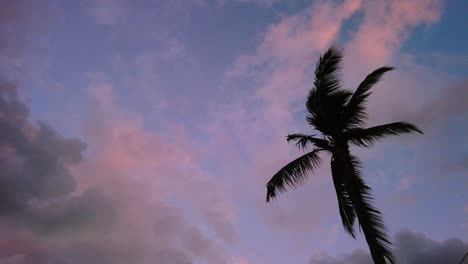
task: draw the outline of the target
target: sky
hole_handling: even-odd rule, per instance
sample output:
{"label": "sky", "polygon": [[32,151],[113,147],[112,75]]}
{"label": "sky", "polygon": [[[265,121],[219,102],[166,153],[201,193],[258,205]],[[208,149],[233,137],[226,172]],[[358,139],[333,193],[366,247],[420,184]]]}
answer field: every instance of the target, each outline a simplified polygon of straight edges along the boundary
{"label": "sky", "polygon": [[466,29],[468,4],[462,0],[421,0],[409,1],[373,0],[146,0],[14,1],[0,0],[0,263],[17,264],[121,264],[265,264],[300,263],[311,264],[372,263],[363,235],[359,234],[356,240],[348,236],[341,225],[329,164],[330,156],[324,156],[320,167],[301,187],[289,191],[270,203],[265,203],[266,183],[282,166],[303,152],[285,141],[287,133],[315,133],[305,122],[305,100],[313,81],[315,64],[320,55],[333,45],[344,49],[342,85],[353,91],[369,72],[383,65],[396,66],[374,88],[368,104],[369,117],[365,126],[397,121],[412,121],[425,133],[390,137],[368,149],[351,148],[364,162],[364,176],[384,217],[399,263],[458,263],[468,250],[468,37]]}

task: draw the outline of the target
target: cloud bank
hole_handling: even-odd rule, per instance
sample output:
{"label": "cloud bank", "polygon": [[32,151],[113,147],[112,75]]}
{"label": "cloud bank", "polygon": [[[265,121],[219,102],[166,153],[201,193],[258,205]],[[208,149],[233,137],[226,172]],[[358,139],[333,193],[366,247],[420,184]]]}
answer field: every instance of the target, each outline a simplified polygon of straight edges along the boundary
{"label": "cloud bank", "polygon": [[[437,241],[429,238],[422,234],[405,230],[397,233],[395,237],[395,255],[398,263],[405,264],[410,264],[425,263],[430,264],[453,263],[459,263],[468,249],[468,243],[456,238],[450,238],[443,241]],[[337,257],[333,257],[325,255],[312,257],[309,264],[343,264],[347,263],[352,264],[373,264],[372,259],[367,251],[360,250],[356,250],[352,252]]]}

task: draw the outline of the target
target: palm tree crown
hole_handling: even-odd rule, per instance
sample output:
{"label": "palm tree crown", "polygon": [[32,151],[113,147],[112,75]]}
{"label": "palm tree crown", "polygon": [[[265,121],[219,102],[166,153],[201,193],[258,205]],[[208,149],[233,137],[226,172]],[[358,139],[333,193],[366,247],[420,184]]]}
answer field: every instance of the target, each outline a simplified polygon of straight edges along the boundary
{"label": "palm tree crown", "polygon": [[415,132],[423,133],[416,126],[405,122],[398,122],[367,128],[362,127],[367,116],[365,104],[368,97],[371,93],[370,88],[377,83],[385,73],[395,68],[385,66],[377,69],[368,75],[360,84],[354,93],[340,87],[339,75],[342,56],[342,51],[332,47],[320,57],[316,67],[314,86],[308,94],[306,105],[308,114],[306,118],[308,123],[323,135],[319,138],[313,135],[297,134],[291,134],[287,136],[287,141],[294,141],[299,148],[304,149],[312,145],[312,150],[291,162],[278,171],[267,184],[267,202],[276,197],[278,193],[286,191],[286,187],[296,187],[304,181],[309,173],[314,171],[319,165],[321,160],[318,154],[324,151],[331,154],[331,168],[333,181],[337,196],[339,211],[345,231],[355,239],[354,225],[357,216],[358,222],[363,231],[373,259],[375,263],[384,264],[388,261],[393,264],[395,260],[380,212],[372,204],[371,189],[365,183],[361,175],[361,164],[358,158],[352,155],[349,150],[349,144],[365,147],[369,147],[375,142],[387,136]]}

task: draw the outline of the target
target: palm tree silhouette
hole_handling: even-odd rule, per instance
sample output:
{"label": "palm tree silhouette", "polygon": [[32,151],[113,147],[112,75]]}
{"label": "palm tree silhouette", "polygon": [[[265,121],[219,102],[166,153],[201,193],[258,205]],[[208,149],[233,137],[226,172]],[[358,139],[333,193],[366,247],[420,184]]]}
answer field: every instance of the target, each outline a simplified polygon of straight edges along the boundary
{"label": "palm tree silhouette", "polygon": [[296,134],[287,135],[287,141],[295,141],[298,148],[305,149],[312,144],[314,149],[286,165],[275,174],[267,184],[267,202],[276,197],[279,192],[285,192],[287,187],[295,187],[304,182],[308,174],[318,167],[321,160],[318,154],[324,151],[331,154],[331,169],[333,181],[337,196],[339,211],[345,231],[355,239],[354,225],[356,217],[367,241],[374,263],[385,264],[387,259],[390,263],[395,263],[390,242],[380,213],[371,203],[373,199],[370,193],[371,189],[365,183],[361,175],[361,164],[358,158],[352,155],[349,150],[349,144],[365,147],[370,147],[375,142],[387,136],[415,132],[423,133],[416,126],[405,122],[398,122],[367,128],[361,128],[367,116],[365,104],[368,97],[371,93],[370,88],[376,84],[385,73],[395,68],[386,66],[376,69],[365,78],[354,93],[347,90],[341,89],[339,80],[340,64],[342,57],[342,51],[332,47],[320,57],[316,67],[314,86],[309,92],[306,104],[307,112],[307,122],[323,135],[319,138],[314,135]]}

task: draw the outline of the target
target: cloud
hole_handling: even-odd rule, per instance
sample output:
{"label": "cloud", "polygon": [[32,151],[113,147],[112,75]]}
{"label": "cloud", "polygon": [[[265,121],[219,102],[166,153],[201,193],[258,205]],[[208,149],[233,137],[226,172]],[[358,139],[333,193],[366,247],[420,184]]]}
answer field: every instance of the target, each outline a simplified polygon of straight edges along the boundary
{"label": "cloud", "polygon": [[[233,86],[245,87],[247,85],[251,90],[246,91],[240,102],[228,102],[235,109],[241,109],[242,121],[236,116],[236,120],[230,120],[226,123],[238,122],[237,128],[241,127],[248,132],[242,142],[248,142],[256,135],[263,140],[246,144],[258,149],[249,152],[268,150],[268,154],[264,153],[255,153],[255,157],[265,157],[266,162],[284,160],[286,155],[280,157],[278,153],[289,153],[283,137],[287,134],[286,127],[295,127],[293,114],[298,108],[294,106],[303,99],[314,77],[310,74],[314,69],[316,59],[338,36],[346,20],[360,10],[362,1],[355,0],[338,3],[327,1],[318,1],[300,13],[287,17],[268,27],[262,36],[254,54],[244,55],[239,56],[232,67],[225,72],[225,82]],[[224,118],[233,116],[230,112]],[[249,124],[247,127],[240,123]],[[260,142],[265,144],[259,147]]]}
{"label": "cloud", "polygon": [[468,100],[468,80],[461,80],[446,87],[440,91],[440,93],[430,100],[412,111],[405,111],[405,109],[401,109],[400,112],[396,112],[395,115],[399,118],[404,118],[415,123],[419,124],[424,128],[431,128],[439,126],[443,122],[453,118],[465,116],[468,114],[468,107],[466,103]]}
{"label": "cloud", "polygon": [[[463,135],[456,133],[460,128],[452,126],[453,122],[457,122],[458,126],[463,127],[467,125],[466,121],[462,118],[468,114],[468,106],[465,104],[468,99],[468,81],[462,79],[443,86],[437,87],[436,92],[432,92],[430,97],[426,98],[427,95],[419,99],[424,102],[417,105],[406,105],[406,107],[394,108],[389,112],[390,120],[404,120],[415,124],[426,133],[420,137],[409,138],[411,141],[401,141],[407,144],[414,144],[414,151],[413,155],[418,158],[410,162],[402,162],[402,167],[408,170],[413,169],[410,175],[405,175],[401,180],[400,185],[401,189],[413,186],[415,182],[430,178],[439,178],[443,175],[447,183],[452,179],[459,179],[460,183],[465,182],[466,162],[466,157],[463,144],[458,144],[463,141]],[[421,169],[428,163],[432,165],[425,173],[421,173]],[[429,86],[423,86],[417,89],[422,91]],[[447,148],[447,146],[455,146],[451,148]]]}
{"label": "cloud", "polygon": [[111,221],[113,214],[112,209],[108,207],[110,203],[99,191],[92,189],[78,191],[76,182],[71,169],[82,161],[85,145],[81,140],[74,138],[66,138],[44,122],[35,123],[29,120],[29,109],[18,97],[16,85],[4,80],[0,80],[0,144],[0,168],[2,172],[0,176],[0,228],[7,227],[12,230],[29,233],[33,236],[48,236],[52,237],[63,233],[71,234],[91,225],[103,226]]}
{"label": "cloud", "polygon": [[[167,264],[177,263],[184,264],[194,263],[197,259],[206,263],[221,263],[225,261],[222,255],[209,239],[183,219],[178,209],[155,203],[151,217],[155,228],[146,230],[149,234],[139,233],[137,225],[128,227],[120,226],[122,230],[116,235],[117,230],[113,229],[111,234],[103,229],[95,230],[99,235],[95,234],[91,237],[71,242],[62,239],[54,243],[41,238],[26,236],[16,233],[2,232],[4,241],[0,241],[2,248],[0,252],[0,259],[17,259],[18,263],[24,264],[35,263],[68,263],[72,264],[85,263],[99,263],[106,264],[135,263],[140,264],[153,263],[156,259],[158,263]],[[144,240],[150,236],[155,236],[153,241]]]}
{"label": "cloud", "polygon": [[[222,263],[229,257],[224,245],[236,242],[236,235],[233,225],[235,218],[229,193],[222,184],[215,183],[212,177],[198,167],[199,161],[197,149],[186,140],[184,131],[175,127],[165,133],[155,133],[144,128],[139,116],[123,109],[117,104],[118,98],[113,92],[113,85],[105,78],[93,74],[88,89],[91,99],[87,108],[83,134],[90,146],[90,150],[87,161],[82,163],[76,171],[81,188],[96,188],[112,199],[114,208],[118,211],[109,232],[100,239],[92,236],[88,239],[105,244],[102,240],[107,241],[111,248],[109,252],[118,251],[129,246],[130,255],[141,256],[141,260],[137,258],[136,263],[151,263],[150,260],[159,259],[155,252],[161,252],[170,256],[184,256],[184,258],[170,259],[168,263],[186,259],[191,262],[196,261],[203,261],[207,263]],[[111,263],[118,263],[113,256]],[[168,254],[168,251],[180,254]]]}
{"label": "cloud", "polygon": [[29,120],[29,111],[26,105],[18,99],[16,85],[2,80],[0,84],[0,153],[0,198],[0,230],[2,234],[0,257],[7,259],[11,262],[16,259],[14,263],[33,263],[36,255],[49,248],[47,244],[56,239],[66,243],[68,236],[79,236],[81,231],[93,227],[98,230],[103,229],[112,222],[114,212],[110,201],[95,189],[78,190],[76,182],[71,169],[83,161],[83,152],[86,146],[81,140],[74,138],[67,138],[63,136],[47,124],[42,122],[35,123]]}
{"label": "cloud", "polygon": [[[406,230],[396,233],[395,244],[395,253],[398,263],[405,264],[412,264],[425,263],[429,264],[450,263],[459,263],[459,262],[468,249],[468,243],[456,238],[450,238],[443,241],[439,241],[433,240],[420,233],[416,233]],[[310,264],[342,264],[346,263],[353,264],[369,264],[373,263],[371,258],[368,252],[358,249],[349,254],[345,254],[335,257],[324,255],[315,256],[310,260]]]}
{"label": "cloud", "polygon": [[[233,224],[236,218],[226,187],[213,181],[212,177],[198,167],[198,152],[186,139],[186,133],[176,128],[164,134],[146,130],[138,118],[121,110],[114,97],[112,85],[103,77],[98,75],[89,75],[90,83],[89,94],[93,101],[88,108],[96,112],[87,112],[86,124],[82,124],[82,139],[66,137],[46,122],[30,120],[28,106],[19,99],[18,84],[6,80],[2,75],[8,75],[14,65],[8,63],[1,69],[0,90],[0,189],[0,263],[135,263],[139,264],[154,263],[155,259],[162,263],[225,263],[230,257],[224,245],[236,243],[236,233]],[[0,46],[0,54],[20,62],[23,49],[9,50],[11,43],[21,43],[22,32],[8,34],[2,31],[0,39],[9,46]],[[9,20],[0,17],[1,24],[27,25],[27,21],[12,15]],[[12,5],[11,10],[27,14],[26,5]]]}
{"label": "cloud", "polygon": [[318,1],[302,12],[284,18],[277,23],[268,27],[256,48],[255,54],[239,56],[233,66],[225,72],[227,82],[235,82],[240,79],[244,81],[238,84],[244,86],[246,82],[253,91],[249,95],[254,97],[257,107],[254,111],[261,113],[261,117],[269,117],[262,126],[269,126],[268,131],[276,130],[270,126],[278,128],[296,125],[289,123],[295,118],[294,114],[303,110],[303,101],[313,79],[312,73],[318,56],[342,37],[343,30],[352,17],[361,16],[356,29],[350,33],[350,38],[341,44],[345,49],[343,79],[344,88],[348,88],[352,82],[357,84],[372,70],[382,65],[396,63],[398,70],[388,74],[375,90],[369,103],[370,123],[391,117],[392,111],[405,108],[409,105],[415,105],[415,97],[420,95],[419,87],[427,84],[434,88],[443,82],[441,78],[432,82],[434,74],[429,68],[420,66],[400,53],[400,47],[408,38],[412,30],[419,26],[437,22],[440,16],[442,3],[436,0],[419,1],[418,3],[403,3],[381,0],[383,1]]}
{"label": "cloud", "polygon": [[[362,13],[363,19],[359,21],[356,31],[351,33],[351,39],[345,43],[345,87],[349,86],[350,81],[363,80],[359,76],[362,70],[372,69],[374,54],[362,52],[357,55],[354,51],[354,46],[359,47],[376,41],[369,41],[367,33],[374,37],[372,32],[382,30],[381,39],[393,45],[382,44],[378,61],[388,58],[397,51],[413,28],[425,23],[434,23],[438,19],[440,12],[438,1],[422,1],[419,5],[394,3],[389,1],[346,1],[342,2],[326,1],[319,1],[297,14],[283,18],[279,22],[268,27],[262,36],[254,54],[240,55],[233,66],[225,72],[226,82],[240,86],[247,86],[252,89],[245,92],[241,102],[231,102],[234,109],[242,108],[238,113],[243,115],[225,123],[237,122],[237,126],[250,132],[240,141],[249,146],[249,153],[255,153],[254,157],[262,157],[256,162],[257,174],[267,175],[265,167],[274,166],[277,170],[279,161],[283,162],[292,157],[290,149],[284,141],[284,136],[289,132],[302,128],[303,124],[299,125],[296,113],[304,111],[303,102],[313,80],[313,72],[318,56],[341,36],[343,29],[350,18]],[[417,81],[407,72],[389,81],[385,79],[387,89],[378,86],[370,101],[369,110],[373,121],[386,119],[393,109],[409,103],[407,89]],[[381,15],[387,17],[387,22],[376,22]],[[255,135],[262,139],[248,144]],[[388,103],[389,99],[393,99],[387,108],[382,107],[383,102]],[[268,172],[274,173],[274,169],[269,168]],[[232,116],[231,112],[223,118]],[[292,130],[285,130],[288,126]],[[305,123],[302,116],[301,122]]]}
{"label": "cloud", "polygon": [[127,13],[128,8],[128,4],[126,0],[89,0],[89,6],[88,11],[90,16],[93,17],[96,23],[106,25],[113,25],[117,24],[125,19],[128,14]]}
{"label": "cloud", "polygon": [[251,263],[246,259],[241,257],[234,257],[232,258],[231,258],[230,262],[227,263],[229,264],[247,264]]}
{"label": "cloud", "polygon": [[233,67],[226,72],[227,78],[240,77],[250,77],[255,76],[257,83],[260,87],[258,93],[261,98],[272,104],[276,103],[281,104],[283,100],[293,100],[297,97],[294,89],[298,90],[310,80],[308,72],[315,66],[315,58],[333,42],[339,33],[344,21],[349,18],[361,8],[361,1],[355,1],[347,1],[342,4],[335,4],[331,2],[318,2],[299,14],[284,18],[278,23],[270,26],[263,35],[261,42],[257,47],[256,55],[241,55],[236,61]]}
{"label": "cloud", "polygon": [[322,255],[315,257],[314,257],[310,260],[310,264],[365,264],[373,264],[373,262],[370,256],[366,251],[362,250],[356,250],[349,254],[337,258],[327,255]]}
{"label": "cloud", "polygon": [[410,35],[411,30],[418,26],[425,24],[429,25],[438,21],[442,10],[442,1],[438,0],[406,1],[408,2],[383,0],[377,1],[367,1],[363,4],[364,14],[363,20],[360,24],[356,32],[353,33],[350,42],[346,44],[346,49],[352,52],[347,60],[351,62],[359,61],[361,67],[367,65],[374,66],[384,63],[388,63],[392,60],[392,56],[398,51],[402,44]]}
{"label": "cloud", "polygon": [[[111,85],[105,82],[91,82],[89,88],[95,101],[92,116],[86,128],[89,149],[85,159],[85,144],[80,140],[66,138],[44,122],[34,123],[28,119],[28,107],[18,99],[15,86],[5,82],[0,85],[0,158],[0,192],[2,199],[0,203],[0,231],[6,228],[0,257],[5,261],[21,263],[153,263],[156,258],[161,263],[192,263],[199,260],[208,263],[223,263],[230,258],[223,245],[233,243],[236,239],[233,223],[235,216],[226,191],[197,167],[196,156],[178,132],[173,138],[145,131],[138,122],[126,118],[114,101]],[[194,215],[171,204],[171,200],[177,203],[183,202],[183,207],[198,208]],[[206,235],[207,231],[217,235]],[[192,224],[198,221],[202,224]]]}
{"label": "cloud", "polygon": [[[75,179],[72,172],[73,167],[82,162],[86,144],[78,138],[67,138],[45,122],[40,121],[36,122],[30,120],[28,107],[19,99],[19,83],[10,80],[15,78],[17,74],[24,70],[23,53],[29,42],[29,38],[46,30],[48,23],[52,21],[55,13],[48,3],[39,3],[32,1],[20,0],[2,3],[0,10],[0,131],[0,181],[0,231],[5,228],[23,233],[32,234],[29,236],[42,235],[53,236],[72,226],[78,230],[83,227],[108,221],[112,214],[111,209],[107,209],[108,201],[96,190],[77,190]],[[97,211],[101,212],[100,216],[96,216]]]}
{"label": "cloud", "polygon": [[[70,168],[82,161],[85,144],[77,138],[65,138],[44,122],[34,123],[29,120],[27,107],[18,98],[17,91],[15,85],[1,80],[0,87],[0,128],[2,132],[0,136],[0,169],[2,173],[0,177],[0,218],[12,225],[21,225],[25,227],[41,230],[61,229],[60,225],[69,223],[73,216],[91,216],[95,213],[92,208],[101,203],[99,199],[94,200],[99,194],[92,192],[86,192],[73,197],[69,196],[74,193],[76,186],[75,180],[71,173]],[[79,217],[73,220],[79,221]]]}

